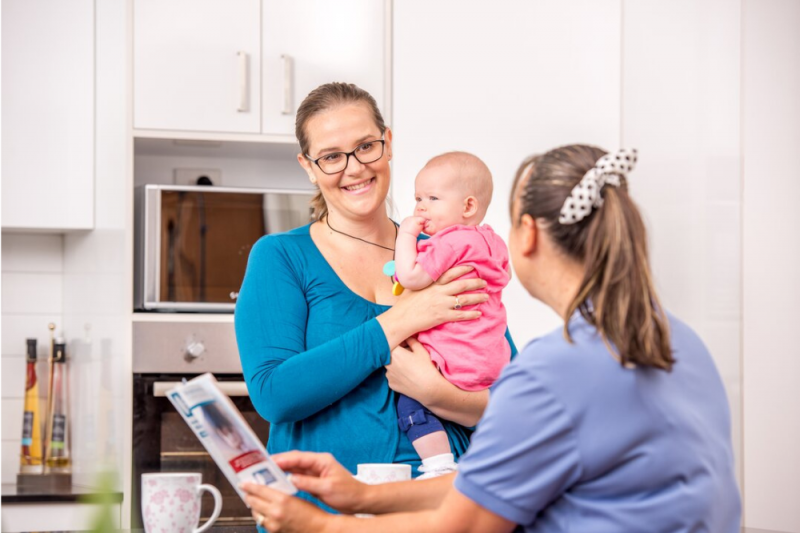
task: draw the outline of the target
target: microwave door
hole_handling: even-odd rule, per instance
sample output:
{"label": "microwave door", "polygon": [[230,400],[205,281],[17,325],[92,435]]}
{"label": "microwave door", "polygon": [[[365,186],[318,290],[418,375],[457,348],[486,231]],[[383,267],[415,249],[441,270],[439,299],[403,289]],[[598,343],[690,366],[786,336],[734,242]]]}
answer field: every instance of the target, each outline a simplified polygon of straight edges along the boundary
{"label": "microwave door", "polygon": [[310,202],[314,191],[221,188],[217,187],[190,187],[147,185],[144,189],[143,255],[141,272],[143,284],[141,307],[150,310],[211,312],[233,311],[251,248],[263,235],[283,232],[310,223]]}
{"label": "microwave door", "polygon": [[161,292],[170,304],[184,304],[232,307],[245,270],[250,246],[266,233],[262,205],[262,194],[232,193],[219,194],[196,191],[165,191],[162,195],[162,266],[165,272],[161,279]]}

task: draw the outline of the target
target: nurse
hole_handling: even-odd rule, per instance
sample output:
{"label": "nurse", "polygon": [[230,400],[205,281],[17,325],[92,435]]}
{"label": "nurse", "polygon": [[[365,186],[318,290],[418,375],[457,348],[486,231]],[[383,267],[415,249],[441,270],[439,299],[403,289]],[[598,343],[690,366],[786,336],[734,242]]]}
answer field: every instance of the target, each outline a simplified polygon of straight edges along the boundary
{"label": "nurse", "polygon": [[516,274],[531,296],[545,303],[563,318],[564,326],[530,343],[504,371],[492,390],[489,404],[456,474],[428,480],[369,486],[359,483],[328,454],[290,452],[274,457],[280,466],[293,474],[294,485],[342,512],[380,515],[369,519],[329,514],[303,501],[255,484],[244,486],[255,518],[272,532],[332,531],[499,532],[633,531],[666,532],[706,531],[739,533],[741,505],[735,478],[730,433],[730,415],[723,386],[710,354],[694,330],[664,310],[655,291],[648,262],[645,228],[638,210],[628,194],[628,178],[636,166],[636,150],[608,153],[591,146],[571,145],[530,158],[520,166],[512,192],[509,249]]}

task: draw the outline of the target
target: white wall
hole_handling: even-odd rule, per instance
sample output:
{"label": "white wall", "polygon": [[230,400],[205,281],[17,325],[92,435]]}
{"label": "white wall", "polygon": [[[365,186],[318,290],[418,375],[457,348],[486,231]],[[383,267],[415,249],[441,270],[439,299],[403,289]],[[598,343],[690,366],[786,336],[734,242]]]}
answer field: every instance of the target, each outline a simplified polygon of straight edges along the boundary
{"label": "white wall", "polygon": [[2,238],[2,368],[2,479],[2,483],[15,483],[19,467],[26,371],[26,338],[36,338],[40,362],[37,366],[39,392],[43,399],[40,405],[43,432],[46,406],[44,399],[47,393],[47,365],[45,361],[49,355],[50,335],[48,324],[53,322],[57,327],[57,335],[63,328],[62,304],[63,272],[63,237],[56,235],[25,235],[3,233]]}
{"label": "white wall", "polygon": [[744,491],[747,525],[772,530],[800,532],[800,351],[797,335],[797,303],[800,299],[800,169],[797,156],[800,145],[800,2],[787,0],[745,0],[743,42],[743,145],[744,155],[743,265],[744,329],[743,387],[744,395]]}
{"label": "white wall", "polygon": [[630,181],[633,195],[641,207],[648,226],[652,264],[660,296],[665,306],[697,331],[712,353],[726,388],[733,418],[733,440],[738,478],[741,484],[741,216],[740,79],[741,3],[737,0],[675,0],[668,2],[623,2],[623,27],[622,146],[639,147],[639,164]]}

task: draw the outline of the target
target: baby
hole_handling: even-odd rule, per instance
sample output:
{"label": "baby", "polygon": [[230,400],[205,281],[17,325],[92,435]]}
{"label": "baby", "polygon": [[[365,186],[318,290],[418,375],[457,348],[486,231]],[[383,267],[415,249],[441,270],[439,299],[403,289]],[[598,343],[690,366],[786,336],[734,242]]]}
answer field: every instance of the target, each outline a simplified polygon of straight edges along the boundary
{"label": "baby", "polygon": [[[511,349],[506,337],[506,312],[501,300],[501,291],[509,283],[510,273],[508,250],[503,240],[487,225],[481,225],[492,197],[492,176],[487,166],[477,156],[462,152],[450,152],[432,158],[419,173],[415,182],[416,207],[414,216],[406,218],[400,225],[396,244],[395,273],[401,286],[414,290],[419,290],[433,283],[447,270],[460,264],[475,267],[466,277],[479,277],[487,282],[488,301],[480,305],[481,317],[475,321],[450,322],[418,334],[418,339],[428,351],[432,360],[444,377],[463,390],[476,391],[488,388],[497,378],[503,366],[509,362]],[[440,421],[427,409],[415,400],[401,395],[398,401],[398,424],[407,434],[421,458],[423,477],[432,477],[456,470],[456,466],[446,433]],[[430,235],[430,239],[418,239],[421,232]]]}

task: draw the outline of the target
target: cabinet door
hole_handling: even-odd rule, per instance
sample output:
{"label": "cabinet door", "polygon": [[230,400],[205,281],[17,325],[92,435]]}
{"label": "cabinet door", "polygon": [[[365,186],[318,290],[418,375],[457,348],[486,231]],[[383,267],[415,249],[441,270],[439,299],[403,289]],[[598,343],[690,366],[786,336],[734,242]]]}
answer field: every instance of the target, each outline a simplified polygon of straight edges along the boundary
{"label": "cabinet door", "polygon": [[298,106],[309,92],[323,83],[338,81],[355,83],[373,95],[383,112],[385,97],[385,2],[380,0],[309,0],[301,2],[294,0],[263,0],[262,21],[263,42],[262,63],[263,120],[262,132],[268,134],[294,134],[295,114]]}
{"label": "cabinet door", "polygon": [[92,229],[94,221],[94,0],[89,0],[2,0],[2,228],[16,230],[57,230]]}
{"label": "cabinet door", "polygon": [[151,129],[220,132],[258,133],[260,125],[260,0],[134,0],[133,62],[134,66],[134,128]]}

